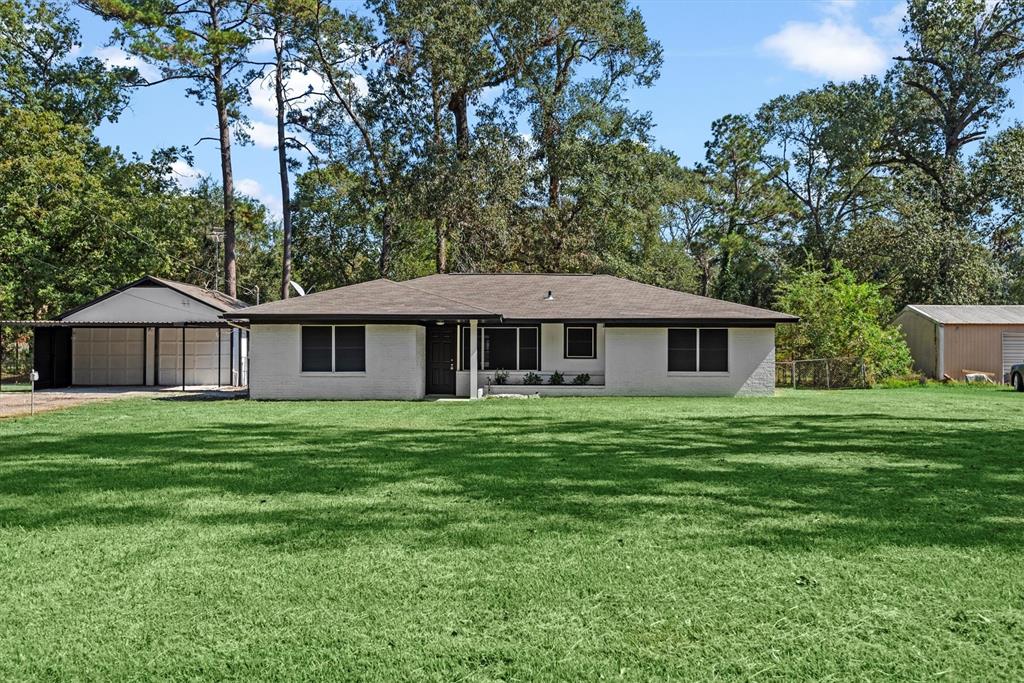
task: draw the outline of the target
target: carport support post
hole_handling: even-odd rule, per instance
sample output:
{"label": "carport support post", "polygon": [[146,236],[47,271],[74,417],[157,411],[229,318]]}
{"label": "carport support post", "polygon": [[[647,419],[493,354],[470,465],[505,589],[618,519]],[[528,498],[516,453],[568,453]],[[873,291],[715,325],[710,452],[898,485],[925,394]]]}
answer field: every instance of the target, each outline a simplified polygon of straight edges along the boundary
{"label": "carport support post", "polygon": [[182,381],[182,391],[186,391],[185,376],[185,363],[186,355],[185,332],[185,327],[183,324],[182,328],[181,341],[181,359]]}
{"label": "carport support post", "polygon": [[469,357],[470,383],[470,399],[477,399],[478,395],[478,347],[477,320],[471,318],[470,323],[470,348]]}

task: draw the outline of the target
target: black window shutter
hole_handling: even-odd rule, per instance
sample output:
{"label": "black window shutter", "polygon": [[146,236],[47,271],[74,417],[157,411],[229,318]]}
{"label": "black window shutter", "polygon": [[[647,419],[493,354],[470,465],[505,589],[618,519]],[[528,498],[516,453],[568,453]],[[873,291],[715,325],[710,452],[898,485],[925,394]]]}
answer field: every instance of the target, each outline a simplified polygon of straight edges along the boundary
{"label": "black window shutter", "polygon": [[524,328],[519,328],[519,370],[538,370],[538,332],[537,328]]}
{"label": "black window shutter", "polygon": [[331,344],[332,328],[328,326],[302,326],[301,331],[301,364],[303,372],[332,371],[331,358],[332,349]]}
{"label": "black window shutter", "polygon": [[341,326],[335,328],[335,372],[360,372],[365,371],[365,326]]}
{"label": "black window shutter", "polygon": [[700,334],[700,372],[728,372],[728,329],[701,329]]}
{"label": "black window shutter", "polygon": [[691,372],[697,370],[697,331],[693,329],[668,329],[668,371]]}

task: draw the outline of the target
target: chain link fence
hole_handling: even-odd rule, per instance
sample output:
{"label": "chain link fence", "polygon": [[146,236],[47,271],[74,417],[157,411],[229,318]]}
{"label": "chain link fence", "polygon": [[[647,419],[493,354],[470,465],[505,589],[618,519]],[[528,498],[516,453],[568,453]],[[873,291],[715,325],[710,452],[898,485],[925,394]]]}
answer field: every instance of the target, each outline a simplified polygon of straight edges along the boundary
{"label": "chain link fence", "polygon": [[28,382],[32,363],[31,336],[25,334],[15,335],[10,328],[4,328],[3,333],[0,338],[0,385],[19,384]]}
{"label": "chain link fence", "polygon": [[868,384],[866,366],[862,358],[846,358],[808,359],[776,362],[776,386],[798,389],[826,389],[867,388]]}

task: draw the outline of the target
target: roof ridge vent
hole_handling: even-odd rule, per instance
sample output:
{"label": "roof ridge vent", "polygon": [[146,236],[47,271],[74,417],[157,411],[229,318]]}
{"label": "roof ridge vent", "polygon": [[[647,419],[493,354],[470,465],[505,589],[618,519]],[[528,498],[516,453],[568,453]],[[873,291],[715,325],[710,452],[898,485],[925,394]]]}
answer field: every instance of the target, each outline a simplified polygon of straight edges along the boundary
{"label": "roof ridge vent", "polygon": [[555,297],[554,298],[553,292],[552,290],[548,290],[547,294],[544,298],[545,301],[553,301]]}

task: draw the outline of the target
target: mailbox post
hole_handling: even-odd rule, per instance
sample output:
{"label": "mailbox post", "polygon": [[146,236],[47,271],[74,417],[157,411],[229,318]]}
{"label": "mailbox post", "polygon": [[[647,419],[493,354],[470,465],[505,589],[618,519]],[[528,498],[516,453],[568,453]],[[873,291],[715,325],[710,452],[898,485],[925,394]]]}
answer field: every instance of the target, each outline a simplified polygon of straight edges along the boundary
{"label": "mailbox post", "polygon": [[30,415],[34,415],[34,387],[35,383],[39,378],[39,374],[37,370],[33,369],[30,373]]}

